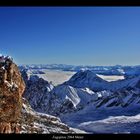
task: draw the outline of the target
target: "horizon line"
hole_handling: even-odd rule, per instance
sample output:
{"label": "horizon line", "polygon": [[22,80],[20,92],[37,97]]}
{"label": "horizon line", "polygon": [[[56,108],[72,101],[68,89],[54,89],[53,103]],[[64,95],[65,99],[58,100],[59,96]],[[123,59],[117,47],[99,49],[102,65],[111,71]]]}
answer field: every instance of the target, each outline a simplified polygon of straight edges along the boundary
{"label": "horizon line", "polygon": [[85,66],[96,67],[100,67],[104,66],[105,67],[118,66],[140,66],[140,64],[128,65],[129,64],[124,65],[122,64],[108,65],[94,65],[90,64],[92,65],[86,64],[88,65],[84,64],[76,64],[78,65],[74,64],[65,64],[59,63],[55,63],[47,64],[49,63],[43,64],[40,63],[40,64],[31,63],[33,64],[17,64],[18,66],[29,65],[61,65],[74,66]]}

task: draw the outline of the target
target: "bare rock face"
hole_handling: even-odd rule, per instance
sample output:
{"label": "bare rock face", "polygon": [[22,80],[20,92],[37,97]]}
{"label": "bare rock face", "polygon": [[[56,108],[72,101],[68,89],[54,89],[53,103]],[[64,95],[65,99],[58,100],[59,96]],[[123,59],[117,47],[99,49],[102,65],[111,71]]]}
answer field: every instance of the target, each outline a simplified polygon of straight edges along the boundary
{"label": "bare rock face", "polygon": [[17,124],[19,120],[20,114],[21,116],[22,100],[22,95],[24,91],[25,87],[25,84],[22,78],[17,66],[13,61],[11,58],[2,56],[0,58],[0,133],[18,133],[19,131]]}

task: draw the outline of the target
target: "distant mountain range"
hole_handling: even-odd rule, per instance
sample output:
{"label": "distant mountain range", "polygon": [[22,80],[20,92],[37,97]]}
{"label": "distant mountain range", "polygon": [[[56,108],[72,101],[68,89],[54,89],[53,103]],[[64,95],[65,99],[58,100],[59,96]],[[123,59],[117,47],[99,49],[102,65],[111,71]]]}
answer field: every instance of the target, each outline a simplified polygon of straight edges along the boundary
{"label": "distant mountain range", "polygon": [[111,66],[81,66],[83,65],[79,66],[72,65],[58,64],[34,64],[30,65],[19,65],[19,67],[22,71],[22,69],[35,70],[34,71],[35,73],[37,69],[40,74],[42,69],[58,70],[69,71],[73,71],[77,72],[81,70],[88,70],[92,71],[97,74],[110,75],[124,75],[128,76],[139,75],[140,73],[140,65],[134,66],[123,66],[119,65]]}

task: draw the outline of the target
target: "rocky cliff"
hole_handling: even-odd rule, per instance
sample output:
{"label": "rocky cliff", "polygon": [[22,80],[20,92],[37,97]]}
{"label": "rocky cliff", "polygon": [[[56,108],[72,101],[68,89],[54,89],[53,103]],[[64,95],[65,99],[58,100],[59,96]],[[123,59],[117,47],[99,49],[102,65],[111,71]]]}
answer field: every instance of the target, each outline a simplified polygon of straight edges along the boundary
{"label": "rocky cliff", "polygon": [[0,56],[0,133],[17,133],[20,131],[18,126],[17,124],[19,120],[20,114],[21,116],[22,100],[22,95],[24,91],[25,87],[25,84],[22,78],[17,66],[10,57],[6,57],[2,56],[1,58]]}

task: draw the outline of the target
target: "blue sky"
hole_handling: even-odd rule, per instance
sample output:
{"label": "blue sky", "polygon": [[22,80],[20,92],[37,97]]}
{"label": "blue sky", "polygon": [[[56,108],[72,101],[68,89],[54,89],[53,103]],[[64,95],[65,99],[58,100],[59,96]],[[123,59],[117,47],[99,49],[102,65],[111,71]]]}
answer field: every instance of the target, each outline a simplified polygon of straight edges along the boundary
{"label": "blue sky", "polygon": [[0,7],[0,53],[11,55],[15,60],[19,64],[50,64],[54,63],[59,64],[88,65],[114,65],[118,64],[127,65],[135,65],[139,64],[140,58],[140,7]]}

